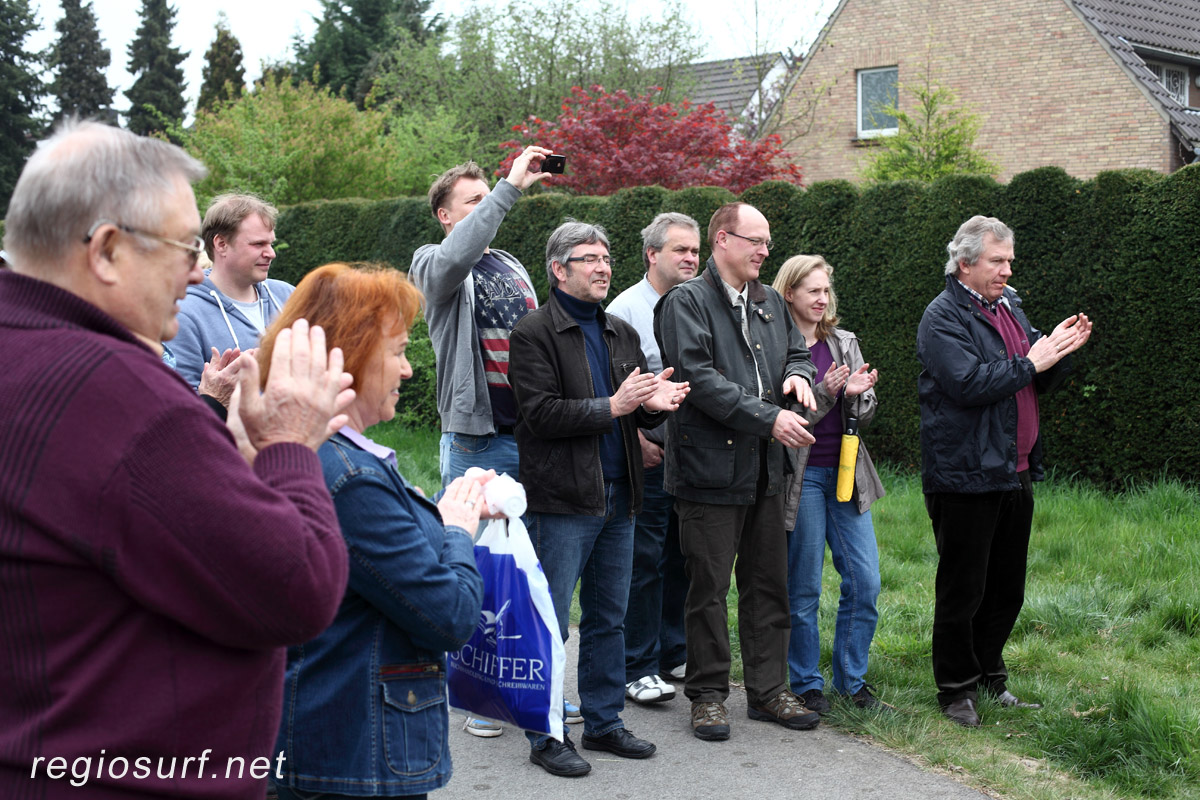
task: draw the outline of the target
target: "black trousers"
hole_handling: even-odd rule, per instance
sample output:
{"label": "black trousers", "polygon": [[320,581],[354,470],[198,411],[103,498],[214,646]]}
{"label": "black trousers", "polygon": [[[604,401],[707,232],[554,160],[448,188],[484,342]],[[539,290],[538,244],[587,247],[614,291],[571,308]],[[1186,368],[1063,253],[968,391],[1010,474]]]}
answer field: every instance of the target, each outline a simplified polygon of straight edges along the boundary
{"label": "black trousers", "polygon": [[975,700],[980,689],[994,694],[1005,692],[1008,673],[1001,653],[1023,605],[1029,542],[1034,503],[1028,471],[1019,473],[1020,489],[976,494],[933,493],[926,495],[927,509],[932,522],[939,557],[932,639],[932,663],[941,707],[966,697]]}

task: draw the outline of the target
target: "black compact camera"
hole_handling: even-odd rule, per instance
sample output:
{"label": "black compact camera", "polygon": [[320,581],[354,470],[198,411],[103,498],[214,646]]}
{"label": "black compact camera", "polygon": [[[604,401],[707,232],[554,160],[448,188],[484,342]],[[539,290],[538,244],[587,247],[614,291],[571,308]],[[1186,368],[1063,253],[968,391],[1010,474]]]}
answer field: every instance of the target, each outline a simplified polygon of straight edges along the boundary
{"label": "black compact camera", "polygon": [[559,154],[552,154],[545,157],[541,163],[540,171],[552,174],[563,174],[565,168],[566,156]]}

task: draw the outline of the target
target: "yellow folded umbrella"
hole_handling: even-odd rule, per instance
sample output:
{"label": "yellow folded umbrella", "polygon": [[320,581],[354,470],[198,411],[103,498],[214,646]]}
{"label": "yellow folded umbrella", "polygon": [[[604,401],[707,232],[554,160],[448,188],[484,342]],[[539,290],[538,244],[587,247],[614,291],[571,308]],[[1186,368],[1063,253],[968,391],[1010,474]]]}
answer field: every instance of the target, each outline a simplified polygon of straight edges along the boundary
{"label": "yellow folded umbrella", "polygon": [[842,437],[836,493],[836,499],[840,502],[847,502],[851,500],[853,495],[855,472],[859,444],[858,427],[858,420],[854,417],[847,418],[846,431]]}

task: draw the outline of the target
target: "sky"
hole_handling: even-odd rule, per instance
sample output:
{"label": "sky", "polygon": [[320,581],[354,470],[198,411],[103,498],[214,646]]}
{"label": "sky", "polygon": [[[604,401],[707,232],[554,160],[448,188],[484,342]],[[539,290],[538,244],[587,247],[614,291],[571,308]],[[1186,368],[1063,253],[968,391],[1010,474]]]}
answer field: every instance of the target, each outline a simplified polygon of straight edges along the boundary
{"label": "sky", "polygon": [[[208,0],[172,0],[177,11],[173,45],[190,54],[184,64],[187,99],[192,106],[199,91],[205,54],[214,37],[218,13],[224,11],[243,50],[248,81],[261,76],[260,62],[290,59],[295,34],[311,37],[321,10],[320,0]],[[684,0],[707,43],[704,60],[717,60],[755,53],[755,7],[759,8],[758,25],[766,49],[785,50],[790,47],[799,52],[814,40],[826,18],[836,6],[836,0],[744,0],[735,4],[724,0]],[[140,0],[92,0],[102,39],[113,59],[108,72],[109,85],[118,91],[114,103],[119,110],[129,105],[121,93],[134,82],[125,67],[128,60],[127,49],[139,25]],[[30,0],[42,28],[27,39],[29,50],[39,50],[52,44],[57,35],[53,24],[63,15],[58,0]],[[664,0],[615,0],[630,9],[630,16],[636,18],[665,6]],[[462,0],[435,0],[432,10],[448,16],[458,15],[471,4]],[[504,0],[477,0],[484,5],[505,6]]]}

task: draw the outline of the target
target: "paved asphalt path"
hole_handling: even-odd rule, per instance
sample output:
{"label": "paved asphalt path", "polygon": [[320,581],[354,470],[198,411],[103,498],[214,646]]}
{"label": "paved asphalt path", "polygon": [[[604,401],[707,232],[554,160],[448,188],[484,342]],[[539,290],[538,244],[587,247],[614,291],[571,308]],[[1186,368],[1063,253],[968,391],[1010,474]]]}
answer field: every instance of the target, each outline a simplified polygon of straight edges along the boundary
{"label": "paved asphalt path", "polygon": [[[753,721],[746,716],[746,696],[742,688],[734,688],[726,705],[730,712],[731,738],[723,742],[702,742],[691,735],[689,706],[680,684],[674,700],[646,707],[628,701],[622,717],[628,730],[657,744],[657,754],[645,760],[623,759],[605,752],[584,750],[580,745],[583,724],[566,726],[580,754],[593,765],[591,773],[581,778],[554,777],[529,761],[529,746],[522,732],[506,727],[502,737],[480,739],[462,731],[463,717],[452,712],[450,738],[455,773],[447,787],[431,794],[432,800],[565,800],[673,800],[679,798],[830,800],[857,798],[888,800],[988,800],[988,796],[940,775],[925,772],[905,760],[822,725],[813,731],[791,731],[773,723]],[[574,627],[567,645],[566,693],[569,699],[579,698],[575,689],[578,633]]]}

